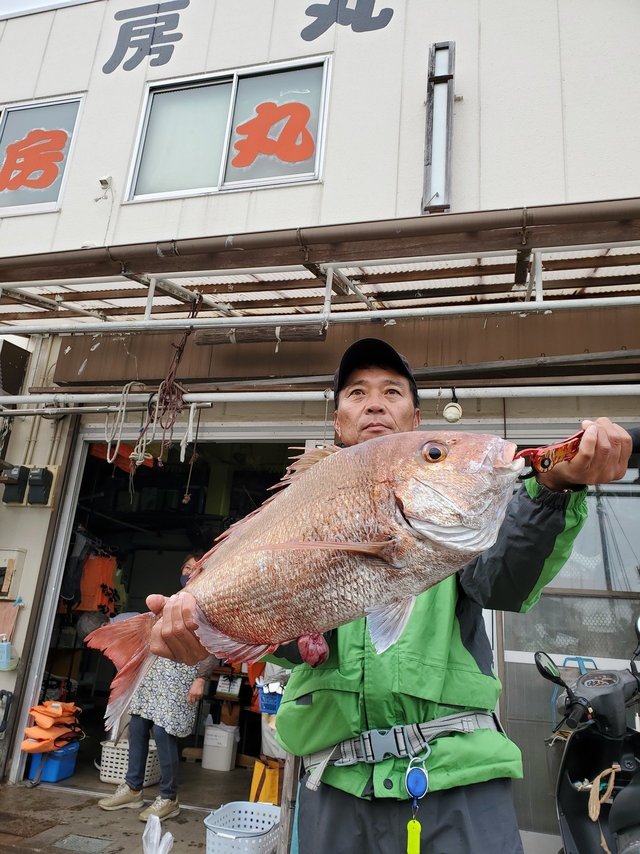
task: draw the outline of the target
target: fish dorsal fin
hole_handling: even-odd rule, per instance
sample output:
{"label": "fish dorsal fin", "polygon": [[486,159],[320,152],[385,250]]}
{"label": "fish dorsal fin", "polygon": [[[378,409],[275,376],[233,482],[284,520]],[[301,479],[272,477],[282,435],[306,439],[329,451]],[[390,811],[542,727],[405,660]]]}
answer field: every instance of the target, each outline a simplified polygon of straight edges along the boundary
{"label": "fish dorsal fin", "polygon": [[[328,445],[323,447],[315,448],[305,451],[301,448],[292,448],[288,450],[303,450],[304,452],[298,456],[293,458],[293,462],[288,466],[284,475],[281,480],[270,488],[271,491],[278,490],[288,486],[304,472],[311,468],[315,464],[342,449],[334,445]],[[261,505],[246,516],[233,524],[216,538],[213,547],[198,562],[198,566],[203,566],[207,558],[211,555],[228,539],[242,530],[246,522],[258,514],[279,495],[275,494],[266,499]]]}
{"label": "fish dorsal fin", "polygon": [[381,607],[369,609],[366,614],[372,643],[379,654],[385,651],[396,642],[404,630],[414,607],[415,597],[413,596],[408,599],[396,601]]}
{"label": "fish dorsal fin", "polygon": [[333,444],[306,450],[299,448],[291,448],[288,450],[303,450],[302,454],[292,458],[293,460],[287,468],[285,474],[281,480],[270,488],[270,490],[277,490],[287,486],[314,465],[341,450],[340,448]]}

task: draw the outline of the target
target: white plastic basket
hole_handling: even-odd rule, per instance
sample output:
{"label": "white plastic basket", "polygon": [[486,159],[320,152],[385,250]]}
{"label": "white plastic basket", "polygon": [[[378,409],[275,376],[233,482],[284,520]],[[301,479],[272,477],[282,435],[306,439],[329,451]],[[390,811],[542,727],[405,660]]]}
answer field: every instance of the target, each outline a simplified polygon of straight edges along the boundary
{"label": "white plastic basket", "polygon": [[236,801],[222,806],[204,819],[206,830],[206,854],[275,854],[277,848],[280,807],[271,804]]}
{"label": "white plastic basket", "polygon": [[[129,743],[127,739],[122,739],[117,743],[109,740],[101,742],[102,750],[101,754],[100,777],[101,782],[120,784],[124,781],[128,765]],[[150,738],[144,778],[143,786],[152,786],[160,781],[160,765],[155,741]]]}

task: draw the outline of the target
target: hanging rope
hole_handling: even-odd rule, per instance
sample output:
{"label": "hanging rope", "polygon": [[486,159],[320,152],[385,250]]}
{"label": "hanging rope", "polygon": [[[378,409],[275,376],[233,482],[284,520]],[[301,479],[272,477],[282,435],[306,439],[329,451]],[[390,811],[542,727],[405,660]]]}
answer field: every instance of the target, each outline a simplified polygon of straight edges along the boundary
{"label": "hanging rope", "polygon": [[[133,381],[126,384],[123,388],[116,409],[113,425],[114,426],[110,427],[110,415],[107,411],[104,424],[105,440],[107,446],[106,453],[106,459],[109,464],[113,464],[117,458],[121,442],[123,429],[126,422],[128,397],[134,385],[139,384]],[[112,454],[111,447],[114,440],[116,444]]]}
{"label": "hanging rope", "polygon": [[[146,450],[147,445],[154,440],[158,425],[162,430],[162,437],[160,441],[160,448],[157,456],[158,464],[162,466],[162,459],[164,452],[171,443],[175,422],[184,405],[185,388],[176,381],[177,372],[184,352],[187,341],[193,330],[189,328],[183,334],[178,344],[172,345],[175,349],[166,377],[160,384],[155,399],[155,406],[150,405],[147,420],[141,429],[138,441],[130,456],[132,469],[132,473],[149,456]],[[199,293],[194,300],[188,316],[191,320],[196,317],[202,303],[202,297]],[[149,437],[149,428],[152,432]]]}
{"label": "hanging rope", "polygon": [[[588,782],[582,783],[576,786],[578,791],[584,791],[589,790],[588,809],[589,818],[594,822],[598,822],[600,834],[600,844],[605,854],[611,854],[599,821],[600,813],[602,804],[609,800],[613,791],[616,773],[620,772],[621,769],[619,763],[612,763],[611,767],[604,770],[594,778],[592,782]],[[600,795],[600,789],[601,785],[608,776],[608,781],[604,792]]]}
{"label": "hanging rope", "polygon": [[198,410],[198,416],[194,441],[194,445],[192,455],[190,460],[188,478],[184,494],[182,500],[182,504],[186,505],[190,502],[191,498],[190,492],[189,492],[193,469],[194,464],[198,458],[197,449],[197,444],[200,424],[201,410]]}

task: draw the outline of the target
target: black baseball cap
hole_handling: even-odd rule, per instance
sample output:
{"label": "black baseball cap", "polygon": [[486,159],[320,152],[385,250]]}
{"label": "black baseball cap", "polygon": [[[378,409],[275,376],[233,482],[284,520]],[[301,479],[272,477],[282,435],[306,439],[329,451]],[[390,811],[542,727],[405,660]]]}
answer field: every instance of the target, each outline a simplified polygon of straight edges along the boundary
{"label": "black baseball cap", "polygon": [[357,341],[348,347],[343,354],[339,366],[334,375],[334,402],[337,407],[339,394],[350,374],[359,367],[368,366],[390,367],[399,374],[408,379],[416,407],[419,406],[417,386],[412,370],[406,358],[385,341],[375,338],[365,338]]}

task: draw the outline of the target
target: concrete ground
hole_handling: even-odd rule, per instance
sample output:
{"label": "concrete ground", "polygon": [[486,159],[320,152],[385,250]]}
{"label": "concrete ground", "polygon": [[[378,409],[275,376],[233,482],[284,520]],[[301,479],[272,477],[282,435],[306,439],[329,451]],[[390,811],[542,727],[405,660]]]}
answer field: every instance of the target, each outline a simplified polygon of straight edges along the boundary
{"label": "concrete ground", "polygon": [[[99,780],[87,788],[65,786],[64,782],[53,784],[43,783],[33,788],[23,785],[0,785],[0,854],[25,854],[35,852],[79,852],[143,854],[142,835],[146,825],[138,819],[139,810],[126,809],[106,812],[97,806],[97,799],[114,790],[115,786],[102,784]],[[162,823],[163,833],[170,831],[174,839],[173,854],[206,851],[206,836],[205,817],[222,804],[237,800],[247,800],[252,773],[251,769],[237,768],[230,772],[207,771],[199,766],[187,765],[183,767],[180,792],[181,814]],[[158,793],[157,785],[144,790],[145,802],[150,803]]]}
{"label": "concrete ground", "polygon": [[[102,811],[96,804],[99,795],[57,784],[41,784],[32,790],[23,786],[0,786],[0,854],[35,854],[39,852],[79,852],[143,854],[142,835],[145,826],[138,818],[138,811],[128,809],[111,812]],[[183,805],[179,817],[163,822],[163,833],[170,831],[174,839],[172,854],[187,854],[191,852],[206,852],[206,830],[203,819],[212,811],[208,808]],[[556,854],[560,846],[559,838],[540,834],[522,833],[525,854]],[[250,772],[235,768],[239,775],[232,787],[239,787],[235,796],[228,780],[211,783],[211,795],[223,784],[227,793],[226,800],[247,800],[243,785],[248,784]],[[157,792],[155,788],[145,791],[146,800],[151,801]]]}
{"label": "concrete ground", "polygon": [[[20,786],[3,786],[0,790],[0,852],[8,854],[24,854],[34,852],[72,851],[143,854],[142,836],[145,826],[138,818],[138,811],[129,809],[109,812],[97,808],[95,797],[68,790],[64,791],[47,784],[42,784],[35,789],[27,790]],[[173,852],[205,851],[205,828],[203,821],[208,811],[195,808],[181,811],[180,815],[164,823],[163,832],[170,831],[174,838]]]}

